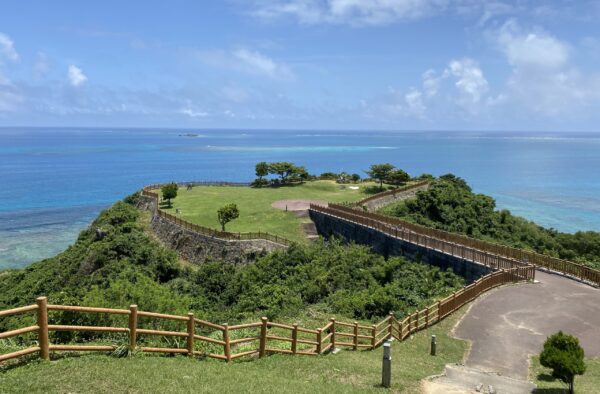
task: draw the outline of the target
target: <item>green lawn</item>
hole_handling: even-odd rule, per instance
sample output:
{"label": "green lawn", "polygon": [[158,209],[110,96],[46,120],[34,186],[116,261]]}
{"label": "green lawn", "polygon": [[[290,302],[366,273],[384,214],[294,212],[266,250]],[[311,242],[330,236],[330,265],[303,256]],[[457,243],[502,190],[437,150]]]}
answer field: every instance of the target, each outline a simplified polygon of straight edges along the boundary
{"label": "green lawn", "polygon": [[[220,230],[220,226],[217,220],[217,209],[228,203],[236,203],[240,211],[240,217],[227,225],[226,230],[232,232],[268,232],[275,235],[282,236],[290,240],[302,242],[306,240],[301,227],[301,223],[307,223],[309,219],[296,217],[294,213],[272,208],[271,204],[276,201],[290,199],[315,199],[327,202],[354,202],[369,196],[367,192],[369,188],[373,189],[374,183],[366,183],[343,185],[338,184],[333,181],[311,181],[303,184],[273,188],[269,187],[263,188],[238,187],[226,186],[196,186],[190,192],[184,187],[180,187],[177,198],[173,200],[173,207],[164,211],[175,213],[175,209],[179,208],[181,217],[193,223]],[[358,190],[349,189],[358,186]]]}
{"label": "green lawn", "polygon": [[[212,360],[190,359],[184,356],[168,357],[139,355],[122,359],[101,355],[87,355],[79,357],[68,357],[49,362],[34,361],[29,364],[15,367],[0,373],[0,393],[32,393],[123,393],[261,392],[268,393],[349,393],[388,392],[380,387],[382,347],[373,351],[348,351],[316,357],[277,355],[254,360],[240,361],[229,364]],[[464,313],[464,308],[453,316],[401,343],[394,341],[392,345],[392,392],[419,393],[420,380],[428,376],[441,373],[447,363],[461,362],[468,346],[466,342],[450,337],[449,333],[459,317]],[[428,354],[431,334],[436,334],[438,339],[438,356],[433,357]]]}
{"label": "green lawn", "polygon": [[[530,379],[539,387],[535,392],[539,394],[559,394],[568,393],[567,385],[558,380],[554,380],[551,375],[551,370],[540,365],[539,360],[539,356],[535,356],[531,358]],[[587,369],[583,376],[575,376],[575,393],[586,394],[594,394],[600,392],[600,358],[587,358],[585,361]]]}

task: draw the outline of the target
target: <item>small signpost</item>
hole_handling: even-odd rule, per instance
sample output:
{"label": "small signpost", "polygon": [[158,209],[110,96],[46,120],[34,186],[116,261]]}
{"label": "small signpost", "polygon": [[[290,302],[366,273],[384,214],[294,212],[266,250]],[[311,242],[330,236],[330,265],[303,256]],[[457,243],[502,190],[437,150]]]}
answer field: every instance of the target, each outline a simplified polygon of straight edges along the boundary
{"label": "small signpost", "polygon": [[383,387],[388,388],[391,386],[391,343],[388,341],[386,341],[383,346],[383,350],[384,350],[383,354],[382,371],[382,383],[381,383]]}

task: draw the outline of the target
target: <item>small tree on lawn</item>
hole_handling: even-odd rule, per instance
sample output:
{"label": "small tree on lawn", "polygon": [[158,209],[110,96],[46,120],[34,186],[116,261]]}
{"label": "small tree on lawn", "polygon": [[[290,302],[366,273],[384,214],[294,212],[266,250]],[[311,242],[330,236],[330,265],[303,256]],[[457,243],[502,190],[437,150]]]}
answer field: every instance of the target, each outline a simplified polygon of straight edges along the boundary
{"label": "small tree on lawn", "polygon": [[574,394],[574,381],[575,375],[581,375],[585,372],[586,368],[584,361],[584,351],[579,344],[579,340],[575,337],[559,331],[559,332],[548,337],[544,344],[543,350],[540,356],[540,362],[542,366],[552,369],[552,376],[559,379],[568,385],[570,394]]}
{"label": "small tree on lawn", "polygon": [[223,233],[225,230],[225,225],[229,222],[239,217],[239,211],[236,204],[230,203],[220,208],[217,213],[218,215],[218,220],[221,225]]}
{"label": "small tree on lawn", "polygon": [[173,182],[162,186],[161,190],[163,198],[167,200],[168,206],[171,207],[171,199],[172,199],[176,198],[178,191],[178,185]]}
{"label": "small tree on lawn", "polygon": [[386,179],[386,182],[393,185],[398,186],[402,185],[405,183],[409,180],[410,180],[410,175],[404,171],[400,169],[396,169],[391,171]]}
{"label": "small tree on lawn", "polygon": [[365,172],[373,179],[379,181],[380,189],[384,188],[382,187],[383,183],[394,169],[394,165],[387,163],[382,164],[377,164],[371,165],[369,171]]}
{"label": "small tree on lawn", "polygon": [[269,174],[269,166],[267,162],[260,162],[256,164],[255,169],[255,173],[258,178],[262,181],[263,178]]}

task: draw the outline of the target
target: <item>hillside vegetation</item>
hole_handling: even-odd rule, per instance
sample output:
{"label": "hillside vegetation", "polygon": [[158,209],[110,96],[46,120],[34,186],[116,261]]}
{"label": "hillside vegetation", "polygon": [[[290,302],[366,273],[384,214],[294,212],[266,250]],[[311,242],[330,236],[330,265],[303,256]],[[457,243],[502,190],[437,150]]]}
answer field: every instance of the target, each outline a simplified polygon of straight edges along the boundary
{"label": "hillside vegetation", "polygon": [[[385,259],[362,246],[318,243],[308,246],[295,244],[286,251],[269,254],[248,265],[238,266],[219,262],[183,267],[173,252],[164,248],[148,234],[140,212],[133,205],[135,196],[102,212],[89,228],[81,233],[75,244],[57,256],[34,264],[24,270],[12,271],[0,277],[0,310],[32,303],[37,296],[47,295],[50,303],[125,308],[136,303],[141,310],[181,314],[193,311],[199,317],[218,322],[231,322],[267,316],[272,319],[288,320],[313,316],[317,325],[334,314],[339,317],[368,320],[383,316],[394,310],[399,316],[422,307],[464,285],[464,281],[451,272],[398,258]],[[98,314],[79,314],[55,312],[52,317],[57,324],[106,325],[121,317],[111,317]],[[34,323],[32,314],[0,319],[0,331]],[[92,339],[96,333],[54,333],[53,341],[67,341],[79,338]]]}
{"label": "hillside vegetation", "polygon": [[402,218],[412,222],[501,244],[535,251],[547,255],[578,262],[600,270],[600,232],[582,231],[573,234],[563,233],[553,229],[547,229],[523,218],[515,216],[508,210],[496,210],[496,202],[492,197],[474,193],[464,180],[453,175],[445,175],[433,181],[428,190],[418,192],[416,198],[391,204],[381,209],[382,213]]}

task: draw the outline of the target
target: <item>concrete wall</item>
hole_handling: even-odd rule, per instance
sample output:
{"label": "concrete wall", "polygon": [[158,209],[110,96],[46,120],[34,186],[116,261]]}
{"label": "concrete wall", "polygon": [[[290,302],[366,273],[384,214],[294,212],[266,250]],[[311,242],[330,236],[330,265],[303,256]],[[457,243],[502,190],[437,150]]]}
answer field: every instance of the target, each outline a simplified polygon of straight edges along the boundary
{"label": "concrete wall", "polygon": [[395,201],[399,201],[408,199],[414,197],[418,191],[425,190],[429,189],[429,184],[427,184],[422,186],[409,190],[403,192],[399,192],[395,194],[385,195],[380,198],[369,201],[361,205],[367,208],[368,211],[375,211],[388,204]]}
{"label": "concrete wall", "polygon": [[285,250],[285,246],[266,240],[227,240],[216,238],[186,229],[171,221],[153,214],[156,212],[155,200],[149,197],[141,196],[137,205],[138,209],[145,210],[152,212],[151,228],[160,241],[168,247],[177,252],[180,257],[190,262],[199,264],[210,261],[223,261],[234,264],[243,264],[254,260],[258,257],[274,250]]}
{"label": "concrete wall", "polygon": [[320,235],[328,238],[333,235],[341,237],[347,241],[353,241],[358,244],[370,246],[374,251],[387,257],[392,256],[404,256],[411,260],[419,261],[445,269],[450,268],[457,274],[465,278],[468,284],[493,271],[491,268],[454,256],[449,255],[417,245],[398,239],[373,229],[311,210],[310,215]]}

